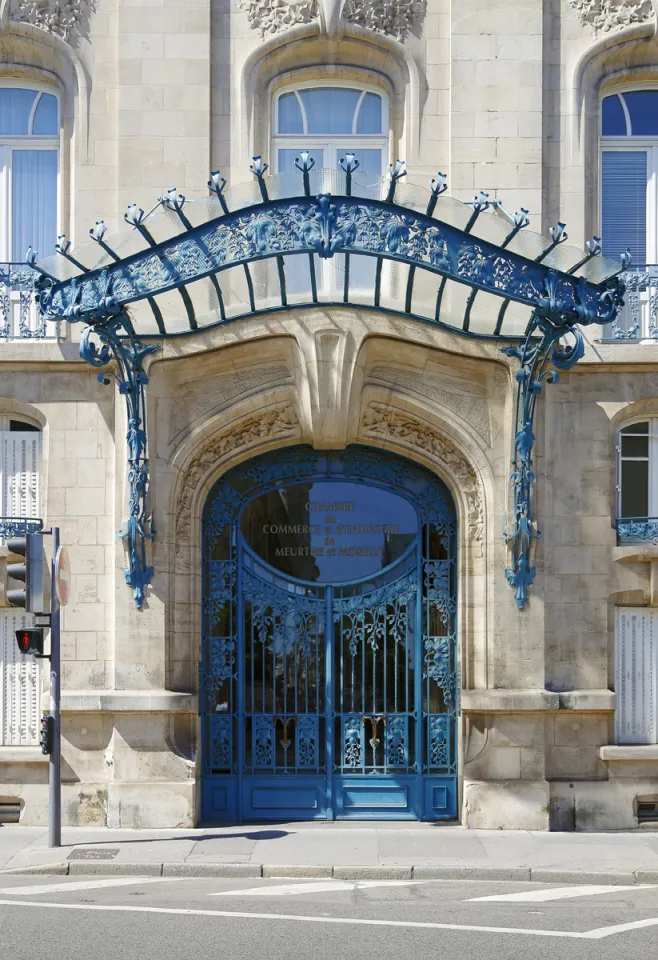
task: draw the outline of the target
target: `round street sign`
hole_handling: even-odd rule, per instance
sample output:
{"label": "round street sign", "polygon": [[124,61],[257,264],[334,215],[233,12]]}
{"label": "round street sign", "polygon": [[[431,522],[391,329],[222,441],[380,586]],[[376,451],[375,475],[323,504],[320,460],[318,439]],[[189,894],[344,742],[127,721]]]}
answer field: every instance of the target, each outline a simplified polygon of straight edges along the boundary
{"label": "round street sign", "polygon": [[65,606],[68,602],[70,597],[71,577],[70,559],[67,547],[62,545],[58,549],[55,561],[55,581],[57,598],[61,606]]}

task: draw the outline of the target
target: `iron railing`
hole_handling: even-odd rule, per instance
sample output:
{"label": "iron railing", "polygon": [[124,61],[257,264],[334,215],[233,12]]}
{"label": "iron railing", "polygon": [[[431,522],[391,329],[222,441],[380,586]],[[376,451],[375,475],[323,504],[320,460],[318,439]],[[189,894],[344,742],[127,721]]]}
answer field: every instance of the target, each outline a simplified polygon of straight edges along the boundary
{"label": "iron railing", "polygon": [[658,264],[634,265],[619,276],[626,287],[624,298],[624,306],[619,310],[616,320],[609,326],[603,327],[603,339],[621,341],[658,340]]}
{"label": "iron railing", "polygon": [[616,519],[617,541],[620,546],[641,544],[648,545],[658,545],[658,517],[626,517]]}
{"label": "iron railing", "polygon": [[35,281],[40,274],[26,263],[0,262],[0,340],[21,339],[54,339],[60,335],[60,326],[58,322],[47,321],[41,314],[35,293]]}

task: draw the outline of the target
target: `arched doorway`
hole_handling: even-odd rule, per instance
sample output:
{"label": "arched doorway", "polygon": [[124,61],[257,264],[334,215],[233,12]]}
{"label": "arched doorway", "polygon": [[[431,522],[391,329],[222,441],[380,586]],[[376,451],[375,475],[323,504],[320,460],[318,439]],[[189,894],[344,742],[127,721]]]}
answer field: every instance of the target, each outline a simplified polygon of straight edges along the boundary
{"label": "arched doorway", "polygon": [[202,725],[202,820],[332,819],[454,819],[457,815],[457,768],[456,521],[454,503],[445,485],[428,470],[402,457],[358,445],[339,452],[320,452],[301,446],[255,458],[226,473],[211,491],[203,513],[203,632],[199,690]]}

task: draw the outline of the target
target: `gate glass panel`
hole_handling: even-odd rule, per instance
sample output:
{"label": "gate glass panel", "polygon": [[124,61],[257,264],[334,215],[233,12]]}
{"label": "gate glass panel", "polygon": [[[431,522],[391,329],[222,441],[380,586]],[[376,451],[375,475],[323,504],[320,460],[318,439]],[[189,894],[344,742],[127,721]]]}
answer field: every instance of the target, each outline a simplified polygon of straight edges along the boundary
{"label": "gate glass panel", "polygon": [[428,471],[392,455],[355,447],[339,453],[322,454],[303,448],[263,457],[230,472],[211,494],[204,514],[204,630],[200,675],[200,698],[203,739],[203,815],[206,820],[337,818],[455,819],[456,815],[456,727],[457,705],[455,520],[453,503],[444,485]]}

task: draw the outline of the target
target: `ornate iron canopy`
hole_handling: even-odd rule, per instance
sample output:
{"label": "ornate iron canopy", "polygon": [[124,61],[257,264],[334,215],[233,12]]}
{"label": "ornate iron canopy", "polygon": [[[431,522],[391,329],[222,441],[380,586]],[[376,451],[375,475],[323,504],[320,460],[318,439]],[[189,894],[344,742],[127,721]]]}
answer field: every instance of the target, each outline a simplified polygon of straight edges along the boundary
{"label": "ornate iron canopy", "polygon": [[[347,153],[338,170],[315,169],[308,152],[300,152],[295,172],[266,177],[268,166],[257,156],[252,165],[253,183],[229,189],[218,172],[211,175],[208,198],[189,202],[173,189],[147,213],[132,204],[124,218],[131,229],[111,239],[102,220],[90,231],[91,243],[73,253],[66,237],[60,237],[55,257],[39,262],[32,251],[27,260],[39,274],[38,296],[43,319],[86,323],[81,342],[81,357],[100,369],[115,361],[115,377],[128,408],[130,515],[122,535],[128,546],[126,577],[140,609],[153,571],[147,560],[147,544],[155,536],[148,504],[148,457],[145,392],[148,380],[143,361],[162,338],[186,335],[253,315],[322,304],[386,310],[470,336],[505,341],[504,352],[519,359],[515,449],[511,479],[514,503],[513,525],[504,533],[511,553],[507,577],[522,610],[536,570],[531,564],[532,542],[539,536],[531,509],[534,405],[544,382],[556,381],[559,369],[568,369],[582,356],[584,347],[579,325],[612,324],[623,301],[620,274],[631,262],[602,259],[598,237],[587,243],[585,251],[567,246],[565,225],[559,222],[546,237],[528,230],[527,210],[511,214],[484,192],[466,204],[446,196],[445,175],[439,174],[428,189],[404,183],[405,167],[399,160],[386,178],[361,175],[354,155]],[[104,369],[98,379],[110,382]]]}

